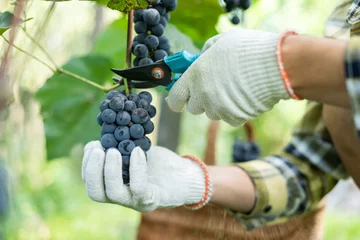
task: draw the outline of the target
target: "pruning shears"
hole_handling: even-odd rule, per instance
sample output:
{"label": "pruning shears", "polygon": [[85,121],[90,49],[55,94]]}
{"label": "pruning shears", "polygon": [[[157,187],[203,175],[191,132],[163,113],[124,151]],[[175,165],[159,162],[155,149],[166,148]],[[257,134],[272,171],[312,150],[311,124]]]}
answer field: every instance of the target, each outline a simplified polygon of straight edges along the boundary
{"label": "pruning shears", "polygon": [[[115,73],[120,76],[128,80],[128,84],[130,88],[151,88],[159,86],[165,86],[166,90],[170,90],[175,83],[188,68],[201,54],[192,54],[185,50],[166,57],[162,60],[160,60],[152,64],[125,69],[110,69]],[[114,80],[118,82],[121,86],[123,83],[123,79],[118,79],[114,78]]]}

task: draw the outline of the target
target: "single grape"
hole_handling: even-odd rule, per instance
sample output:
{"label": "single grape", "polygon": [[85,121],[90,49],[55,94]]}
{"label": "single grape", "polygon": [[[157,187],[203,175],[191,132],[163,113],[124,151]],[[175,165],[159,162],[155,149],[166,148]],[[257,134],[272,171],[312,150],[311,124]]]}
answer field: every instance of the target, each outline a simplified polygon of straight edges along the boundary
{"label": "single grape", "polygon": [[109,108],[109,104],[110,100],[106,99],[104,100],[100,103],[100,104],[99,108],[101,112],[104,111],[104,110]]}
{"label": "single grape", "polygon": [[156,113],[156,108],[152,105],[151,104],[148,112],[148,113],[150,117],[151,118],[155,117]]}
{"label": "single grape", "polygon": [[251,1],[249,0],[241,0],[238,6],[243,10],[247,10],[250,6],[251,5]]}
{"label": "single grape", "polygon": [[143,21],[139,21],[135,23],[135,32],[139,34],[142,33],[146,33],[147,29],[147,24]]}
{"label": "single grape", "polygon": [[97,116],[97,122],[101,127],[104,122],[102,119],[102,113],[100,112]]}
{"label": "single grape", "polygon": [[135,48],[139,43],[137,41],[133,41],[132,46],[132,51],[133,53]]}
{"label": "single grape", "polygon": [[240,23],[240,18],[236,15],[235,15],[231,18],[231,22],[236,25]]}
{"label": "single grape", "polygon": [[112,124],[103,123],[102,128],[102,132],[105,133],[109,133],[113,134],[117,126],[115,125],[117,124],[111,123]]}
{"label": "single grape", "polygon": [[110,124],[115,122],[116,116],[116,112],[110,109],[107,109],[103,111],[101,115],[102,120],[106,123]]}
{"label": "single grape", "polygon": [[160,24],[153,25],[151,28],[151,33],[156,36],[159,37],[163,35],[164,33],[164,27],[163,25],[159,23]]}
{"label": "single grape", "polygon": [[231,5],[226,5],[225,8],[226,12],[231,12],[233,10],[233,6]]}
{"label": "single grape", "polygon": [[160,15],[164,15],[166,12],[166,8],[161,5],[158,5],[153,8],[156,9],[159,13]]}
{"label": "single grape", "polygon": [[158,37],[157,37],[154,35],[150,35],[146,37],[145,41],[145,45],[150,49],[156,49],[159,45],[159,41]]}
{"label": "single grape", "polygon": [[164,26],[165,27],[166,27],[168,22],[167,21],[165,17],[163,16],[161,16],[159,23],[160,24]]}
{"label": "single grape", "polygon": [[142,66],[147,65],[154,63],[154,61],[150,58],[144,58],[140,60],[138,64],[138,66]]}
{"label": "single grape", "polygon": [[124,102],[126,102],[128,99],[125,94],[121,93],[120,94],[120,95],[116,97],[120,97],[123,101]]}
{"label": "single grape", "polygon": [[146,151],[150,150],[151,146],[151,140],[147,137],[145,135],[145,138],[148,144],[147,145],[144,149],[144,151]]}
{"label": "single grape", "polygon": [[143,126],[139,124],[133,124],[130,128],[130,136],[135,139],[136,139],[140,138],[144,136],[144,131],[145,133]]}
{"label": "single grape", "polygon": [[162,0],[162,2],[164,6],[164,7],[168,8],[168,7],[173,5],[176,1],[177,0]]}
{"label": "single grape", "polygon": [[164,36],[162,36],[158,38],[159,42],[159,44],[158,48],[161,49],[165,50],[167,52],[171,51],[170,50],[170,42],[168,38]]}
{"label": "single grape", "polygon": [[144,44],[145,43],[145,39],[148,35],[145,33],[141,33],[137,35],[136,38],[136,42],[138,42],[140,44]]}
{"label": "single grape", "polygon": [[168,56],[167,52],[165,50],[159,49],[157,50],[156,50],[153,57],[154,59],[154,61],[158,61],[163,59],[167,56]]}
{"label": "single grape", "polygon": [[140,9],[139,10],[135,10],[134,13],[134,17],[133,19],[135,23],[139,21],[143,21],[143,14],[144,10]]}
{"label": "single grape", "polygon": [[133,52],[135,56],[139,58],[143,58],[147,57],[148,53],[148,49],[146,45],[142,44],[138,44],[134,49],[134,52]]}
{"label": "single grape", "polygon": [[129,156],[134,148],[135,148],[135,143],[133,141],[129,140],[124,140],[119,143],[118,148],[121,154]]}
{"label": "single grape", "polygon": [[129,100],[125,102],[124,110],[131,113],[131,112],[137,108],[136,103],[133,101]]}
{"label": "single grape", "polygon": [[112,147],[116,147],[118,144],[118,143],[113,134],[108,133],[104,135],[103,135],[101,139],[101,143],[104,148],[107,149]]}
{"label": "single grape", "polygon": [[148,121],[143,124],[142,125],[144,129],[146,135],[147,134],[151,134],[154,130],[154,126],[153,122],[149,119]]}
{"label": "single grape", "polygon": [[147,111],[149,111],[150,107],[150,106],[149,102],[144,99],[140,99],[137,103],[137,107],[140,108],[142,108],[146,110]]}
{"label": "single grape", "polygon": [[130,164],[130,156],[122,156],[122,160],[123,168],[123,170],[125,166],[125,169],[128,169]]}
{"label": "single grape", "polygon": [[149,92],[145,91],[143,91],[138,94],[138,95],[140,99],[142,99],[146,100],[149,104],[151,103],[153,99],[152,100],[152,96]]}
{"label": "single grape", "polygon": [[177,0],[173,1],[173,3],[167,6],[167,10],[170,11],[171,11],[175,10],[178,4]]}
{"label": "single grape", "polygon": [[120,95],[119,93],[119,95],[111,99],[110,104],[109,102],[109,107],[113,110],[117,112],[118,112],[124,109],[124,102],[121,96],[122,94]]}
{"label": "single grape", "polygon": [[142,137],[138,139],[134,140],[135,145],[138,146],[145,151],[145,149],[149,149],[149,143],[150,143],[148,138],[144,136],[145,137]]}
{"label": "single grape", "polygon": [[149,25],[154,25],[158,23],[159,23],[160,19],[160,15],[158,11],[155,9],[150,9],[152,8],[145,10],[143,14],[144,22]]}
{"label": "single grape", "polygon": [[132,121],[135,123],[143,124],[144,123],[149,119],[149,116],[146,110],[142,108],[139,108],[135,109],[132,113],[131,118],[132,116]]}
{"label": "single grape", "polygon": [[117,113],[116,119],[116,123],[121,126],[125,126],[129,124],[131,120],[131,117],[129,113],[125,111],[121,111]]}
{"label": "single grape", "polygon": [[130,139],[130,134],[129,127],[125,126],[119,126],[115,129],[114,134],[114,138],[115,136],[116,140],[121,141]]}
{"label": "single grape", "polygon": [[170,16],[169,12],[166,12],[164,15],[165,18],[168,22],[170,20]]}
{"label": "single grape", "polygon": [[137,102],[139,99],[138,95],[134,93],[131,93],[128,97],[129,100],[135,102]]}
{"label": "single grape", "polygon": [[115,90],[113,90],[108,93],[106,98],[109,100],[110,100],[114,97],[122,93],[119,92],[121,91]]}

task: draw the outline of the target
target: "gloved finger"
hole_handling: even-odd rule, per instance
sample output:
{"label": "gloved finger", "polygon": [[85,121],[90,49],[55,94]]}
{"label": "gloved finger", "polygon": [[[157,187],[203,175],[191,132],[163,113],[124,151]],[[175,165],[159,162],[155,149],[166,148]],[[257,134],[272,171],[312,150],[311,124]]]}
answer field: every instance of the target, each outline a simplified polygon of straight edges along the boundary
{"label": "gloved finger", "polygon": [[184,109],[185,105],[189,98],[189,89],[187,85],[187,81],[191,79],[186,79],[182,76],[174,85],[170,90],[168,98],[166,99],[169,107],[172,111],[176,112],[180,112]]}
{"label": "gloved finger", "polygon": [[190,97],[187,104],[187,108],[188,112],[192,114],[197,115],[204,113],[205,111],[201,104],[202,101],[201,100],[196,98],[196,96],[190,96]]}
{"label": "gloved finger", "polygon": [[90,157],[87,165],[85,171],[86,187],[88,194],[89,197],[93,200],[99,202],[107,202],[107,198],[105,193],[104,180],[104,171],[105,153],[104,151],[97,148],[95,149],[94,149]]}
{"label": "gloved finger", "polygon": [[82,178],[84,181],[86,180],[85,175],[85,170],[91,155],[94,149],[98,149],[103,150],[103,148],[100,142],[101,141],[90,141],[84,148],[84,154],[82,162]]}
{"label": "gloved finger", "polygon": [[135,199],[147,199],[151,193],[151,189],[149,188],[147,174],[147,166],[146,157],[144,152],[140,147],[136,147],[132,152],[131,154],[130,161],[130,189]]}
{"label": "gloved finger", "polygon": [[210,120],[217,121],[221,119],[216,112],[215,112],[211,110],[207,110],[209,111],[205,111],[206,115]]}
{"label": "gloved finger", "polygon": [[207,40],[202,49],[201,53],[203,53],[216,43],[219,39],[220,39],[221,35],[222,34],[217,35]]}
{"label": "gloved finger", "polygon": [[122,156],[117,149],[109,149],[106,154],[104,174],[105,178],[105,186],[106,194],[109,200],[116,203],[127,206],[130,204],[131,197],[127,188],[123,185],[122,170]]}

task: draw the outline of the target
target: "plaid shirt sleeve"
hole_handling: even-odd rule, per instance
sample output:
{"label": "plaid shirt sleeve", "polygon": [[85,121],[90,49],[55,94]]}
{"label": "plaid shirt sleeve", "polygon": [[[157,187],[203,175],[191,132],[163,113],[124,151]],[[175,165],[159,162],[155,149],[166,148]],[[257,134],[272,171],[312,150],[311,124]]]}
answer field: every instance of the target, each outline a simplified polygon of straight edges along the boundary
{"label": "plaid shirt sleeve", "polygon": [[360,37],[353,37],[349,40],[346,55],[345,63],[346,79],[346,85],[352,106],[354,121],[358,137],[360,137]]}
{"label": "plaid shirt sleeve", "polygon": [[310,102],[307,107],[307,111],[299,125],[293,134],[293,138],[280,154],[266,157],[260,160],[256,160],[236,164],[250,175],[256,190],[256,202],[250,214],[237,213],[231,210],[228,210],[235,218],[246,226],[248,230],[267,224],[273,224],[285,221],[292,217],[308,213],[308,212],[317,208],[320,201],[336,184],[339,179],[343,179],[348,177],[339,157],[336,152],[329,135],[321,118],[322,114],[322,105],[314,102]]}

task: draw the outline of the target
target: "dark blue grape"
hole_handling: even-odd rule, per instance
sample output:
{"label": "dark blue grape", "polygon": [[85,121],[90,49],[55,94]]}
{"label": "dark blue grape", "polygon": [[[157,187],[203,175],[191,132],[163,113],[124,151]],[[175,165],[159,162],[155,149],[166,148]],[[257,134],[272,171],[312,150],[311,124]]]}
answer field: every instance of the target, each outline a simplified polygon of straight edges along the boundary
{"label": "dark blue grape", "polygon": [[104,122],[110,124],[110,123],[114,123],[116,118],[116,112],[110,109],[107,109],[102,112],[101,117],[103,121]]}
{"label": "dark blue grape", "polygon": [[152,105],[150,105],[150,107],[148,111],[148,113],[151,119],[152,118],[156,116],[156,108]]}
{"label": "dark blue grape", "polygon": [[150,49],[156,49],[159,45],[159,41],[158,37],[157,37],[154,35],[148,35],[145,40],[145,45]]}
{"label": "dark blue grape", "polygon": [[134,17],[133,19],[135,23],[139,21],[143,21],[143,14],[144,10],[140,9],[139,10],[135,10],[134,13]]}
{"label": "dark blue grape", "polygon": [[138,66],[142,66],[147,65],[154,63],[154,61],[150,58],[144,58],[140,60],[138,64]]}
{"label": "dark blue grape", "polygon": [[135,32],[139,34],[142,33],[146,33],[147,29],[147,24],[143,21],[139,21],[135,23]]}
{"label": "dark blue grape", "polygon": [[165,18],[168,22],[170,19],[170,15],[167,11],[164,15]]}
{"label": "dark blue grape", "polygon": [[149,102],[144,99],[140,99],[137,103],[137,107],[140,108],[142,108],[146,110],[147,111],[149,111],[150,107],[150,106]]}
{"label": "dark blue grape", "polygon": [[236,15],[235,15],[231,18],[231,22],[236,25],[240,23],[240,18]]}
{"label": "dark blue grape", "polygon": [[116,97],[120,97],[124,103],[128,100],[128,99],[125,94],[121,93],[120,94],[120,95]]}
{"label": "dark blue grape", "polygon": [[108,93],[106,98],[110,100],[114,97],[122,93],[119,92],[121,91],[115,90],[113,90]]}
{"label": "dark blue grape", "polygon": [[121,154],[129,156],[135,147],[135,143],[133,141],[129,140],[124,140],[120,142],[118,146],[118,150],[119,150]]}
{"label": "dark blue grape", "polygon": [[111,123],[112,124],[103,123],[102,128],[102,132],[105,133],[111,133],[113,134],[117,126],[115,125],[117,124]]}
{"label": "dark blue grape", "polygon": [[123,168],[123,170],[125,166],[125,169],[128,169],[130,164],[130,156],[122,156],[122,160]]}
{"label": "dark blue grape", "polygon": [[143,14],[144,22],[149,25],[154,25],[158,23],[159,23],[160,19],[160,15],[158,11],[155,9],[146,9]]}
{"label": "dark blue grape", "polygon": [[131,118],[132,116],[132,121],[135,123],[143,124],[144,123],[149,119],[149,116],[146,110],[142,108],[139,108],[135,109],[132,113]]}
{"label": "dark blue grape", "polygon": [[149,92],[145,91],[143,91],[138,94],[138,95],[140,99],[142,99],[146,100],[149,104],[151,103],[153,99],[152,100],[152,96]]}
{"label": "dark blue grape", "polygon": [[165,17],[161,16],[159,24],[163,25],[164,29],[166,27],[168,22],[167,21]]}
{"label": "dark blue grape", "polygon": [[115,129],[114,134],[114,138],[115,136],[116,140],[121,141],[130,139],[130,134],[129,127],[125,126],[119,126]]}
{"label": "dark blue grape", "polygon": [[133,101],[129,100],[125,102],[124,110],[131,113],[131,112],[137,108],[136,103]]}
{"label": "dark blue grape", "polygon": [[250,7],[251,3],[251,1],[249,0],[242,0],[241,2],[240,0],[239,6],[242,10],[246,10]]}
{"label": "dark blue grape", "polygon": [[143,58],[147,57],[148,53],[148,49],[146,45],[142,44],[138,44],[134,49],[134,52],[133,52],[135,56],[139,58]]}
{"label": "dark blue grape", "polygon": [[99,113],[97,116],[97,122],[101,127],[104,122],[102,119],[102,113]]}
{"label": "dark blue grape", "polygon": [[135,139],[136,139],[140,138],[144,136],[144,131],[145,133],[143,126],[139,124],[133,124],[130,128],[130,136]]}
{"label": "dark blue grape", "polygon": [[164,36],[162,36],[158,38],[159,42],[159,44],[158,48],[161,49],[166,50],[164,51],[169,52],[171,47],[170,46],[170,42],[168,38]]}
{"label": "dark blue grape", "polygon": [[165,50],[159,49],[157,50],[156,50],[153,57],[154,59],[154,61],[158,61],[163,59],[167,56],[168,56],[167,52]]}
{"label": "dark blue grape", "polygon": [[143,150],[146,151],[150,150],[151,146],[151,140],[147,137],[145,135],[145,138],[148,144],[147,145]]}
{"label": "dark blue grape", "polygon": [[149,149],[150,141],[147,137],[144,137],[134,140],[135,145],[138,146],[145,151],[145,149]]}
{"label": "dark blue grape", "polygon": [[111,99],[110,104],[109,102],[109,107],[113,110],[117,112],[118,112],[124,109],[124,102],[121,96],[122,94],[120,95],[119,93],[119,95]]}
{"label": "dark blue grape", "polygon": [[121,126],[125,126],[129,124],[131,120],[131,117],[129,113],[125,111],[121,111],[117,113],[116,119],[116,123]]}
{"label": "dark blue grape", "polygon": [[155,24],[157,25],[153,25],[151,28],[151,33],[156,36],[159,37],[163,35],[164,33],[164,26],[161,24]]}
{"label": "dark blue grape", "polygon": [[128,97],[129,100],[135,102],[137,102],[139,99],[138,95],[134,93],[131,93]]}
{"label": "dark blue grape", "polygon": [[145,39],[148,35],[145,33],[141,33],[137,35],[134,40],[140,44],[144,44],[145,43]]}
{"label": "dark blue grape", "polygon": [[103,135],[101,139],[101,143],[104,148],[107,149],[109,148],[118,146],[118,143],[113,134],[108,133],[104,135]]}
{"label": "dark blue grape", "polygon": [[164,15],[166,12],[166,8],[161,5],[158,5],[153,8],[156,9],[159,13],[160,15]]}
{"label": "dark blue grape", "polygon": [[145,134],[151,134],[154,130],[154,126],[153,122],[149,119],[146,123],[142,124],[143,128],[144,128]]}
{"label": "dark blue grape", "polygon": [[175,10],[178,4],[177,0],[173,1],[173,3],[167,6],[166,6],[168,11],[171,11]]}
{"label": "dark blue grape", "polygon": [[99,108],[101,112],[104,111],[104,110],[109,108],[109,104],[110,100],[106,99],[104,100],[100,103],[100,104]]}

